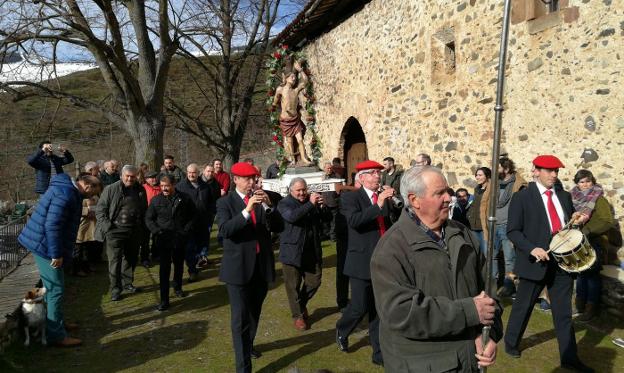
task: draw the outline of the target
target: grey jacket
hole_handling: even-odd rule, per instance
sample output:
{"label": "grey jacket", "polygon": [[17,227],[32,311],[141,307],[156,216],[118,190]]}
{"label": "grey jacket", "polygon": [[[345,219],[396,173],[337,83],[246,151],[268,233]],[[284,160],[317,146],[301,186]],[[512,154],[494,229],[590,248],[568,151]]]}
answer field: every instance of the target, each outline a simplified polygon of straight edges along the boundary
{"label": "grey jacket", "polygon": [[[371,262],[371,274],[377,310],[380,318],[380,339],[386,372],[444,372],[448,371],[467,372],[477,371],[475,339],[481,332],[482,327],[472,298],[478,295],[485,287],[485,258],[479,249],[479,245],[468,228],[449,220],[445,227],[445,242],[449,252],[439,247],[404,210],[399,220],[380,240],[374,252]],[[502,338],[502,309],[499,304],[496,320],[491,332],[492,337],[496,342]]]}
{"label": "grey jacket", "polygon": [[[104,188],[97,205],[96,210],[96,221],[95,240],[103,242],[107,232],[113,228],[113,221],[115,221],[121,207],[121,202],[123,198],[122,181],[120,180]],[[132,187],[137,189],[141,205],[139,214],[140,218],[140,221],[143,221],[147,206],[147,201],[145,189],[137,183]]]}

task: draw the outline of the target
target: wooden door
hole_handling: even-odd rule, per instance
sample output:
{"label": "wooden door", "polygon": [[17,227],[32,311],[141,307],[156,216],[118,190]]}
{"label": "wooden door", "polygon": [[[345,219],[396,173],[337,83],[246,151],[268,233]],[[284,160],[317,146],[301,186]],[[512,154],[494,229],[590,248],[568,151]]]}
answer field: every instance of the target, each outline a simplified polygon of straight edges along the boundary
{"label": "wooden door", "polygon": [[353,143],[347,152],[346,159],[347,173],[346,178],[348,183],[351,184],[353,183],[352,174],[356,172],[355,167],[358,163],[368,159],[367,151],[367,147],[365,142],[361,142],[359,143]]}

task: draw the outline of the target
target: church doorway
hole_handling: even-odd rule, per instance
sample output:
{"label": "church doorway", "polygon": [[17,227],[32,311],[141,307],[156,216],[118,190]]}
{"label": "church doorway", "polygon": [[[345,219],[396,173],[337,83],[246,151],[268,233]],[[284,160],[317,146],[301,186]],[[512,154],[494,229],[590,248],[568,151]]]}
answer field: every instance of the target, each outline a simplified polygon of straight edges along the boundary
{"label": "church doorway", "polygon": [[350,117],[346,122],[341,133],[341,142],[343,145],[343,162],[347,172],[345,176],[346,182],[349,184],[353,184],[353,177],[356,173],[355,166],[360,162],[368,159],[368,154],[365,135],[359,122],[354,117]]}

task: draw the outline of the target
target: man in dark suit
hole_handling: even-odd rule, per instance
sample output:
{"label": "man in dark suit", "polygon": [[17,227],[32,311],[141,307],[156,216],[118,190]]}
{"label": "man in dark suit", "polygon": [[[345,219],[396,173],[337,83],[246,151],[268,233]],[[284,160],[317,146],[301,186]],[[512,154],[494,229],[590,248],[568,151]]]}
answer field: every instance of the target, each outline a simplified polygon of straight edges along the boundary
{"label": "man in dark suit", "polygon": [[160,262],[159,274],[160,296],[160,303],[157,308],[158,311],[166,311],[169,307],[169,291],[171,264],[174,266],[173,287],[176,296],[181,298],[186,296],[182,289],[182,280],[185,249],[197,218],[197,209],[192,199],[188,195],[177,190],[175,176],[165,174],[160,177],[160,185],[162,193],[153,198],[146,212],[145,221],[146,226],[153,235],[156,247],[159,252]]}
{"label": "man in dark suit", "polygon": [[581,372],[590,372],[594,371],[579,360],[571,315],[572,276],[558,267],[554,259],[547,250],[553,235],[557,233],[571,219],[575,224],[586,220],[586,216],[575,213],[570,194],[564,191],[553,188],[558,176],[559,168],[565,167],[559,159],[551,155],[542,155],[533,159],[535,182],[529,183],[528,187],[513,195],[509,209],[507,233],[517,250],[515,273],[520,277],[520,281],[505,335],[505,351],[512,357],[520,357],[519,344],[527,325],[536,300],[544,287],[547,287],[551,302],[553,320],[559,346],[561,366],[565,368]]}
{"label": "man in dark suit", "polygon": [[344,270],[344,274],[350,277],[351,289],[351,301],[336,324],[336,340],[340,350],[346,352],[348,348],[348,337],[367,313],[369,318],[369,334],[373,351],[372,360],[375,365],[383,365],[383,360],[379,342],[379,320],[376,312],[370,272],[370,260],[376,245],[379,239],[391,225],[390,214],[396,209],[392,206],[391,199],[395,191],[389,187],[379,194],[381,171],[384,167],[377,162],[368,160],[356,165],[357,177],[362,186],[359,190],[342,195],[341,213],[345,216],[348,228],[348,250]]}
{"label": "man in dark suit", "polygon": [[253,349],[253,343],[256,333],[262,306],[268,289],[268,283],[274,281],[275,273],[270,231],[277,231],[281,229],[281,219],[279,214],[269,209],[271,201],[263,190],[254,190],[257,169],[247,163],[236,163],[231,168],[235,189],[217,201],[217,218],[219,225],[219,232],[223,239],[223,254],[219,279],[226,283],[231,309],[231,328],[236,361],[236,372],[252,372],[251,358],[260,358],[260,353]]}
{"label": "man in dark suit", "polygon": [[284,231],[280,237],[280,246],[279,259],[283,265],[282,270],[286,292],[295,328],[299,330],[309,329],[307,305],[310,299],[314,296],[321,284],[322,266],[321,231],[322,221],[331,219],[331,213],[324,205],[324,201],[319,193],[308,193],[307,184],[303,178],[292,178],[289,187],[289,195],[279,202],[278,210],[284,221]]}

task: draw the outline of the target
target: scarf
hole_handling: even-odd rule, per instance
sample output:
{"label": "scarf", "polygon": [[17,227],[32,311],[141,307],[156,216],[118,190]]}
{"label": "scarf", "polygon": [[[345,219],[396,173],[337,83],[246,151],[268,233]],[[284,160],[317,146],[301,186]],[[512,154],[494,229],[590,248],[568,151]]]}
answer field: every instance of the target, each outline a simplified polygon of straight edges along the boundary
{"label": "scarf", "polygon": [[516,179],[515,174],[513,174],[509,180],[505,181],[501,180],[500,182],[500,186],[504,186],[505,187],[497,203],[497,207],[498,209],[502,208],[508,204],[512,196],[512,193],[513,185]]}
{"label": "scarf", "polygon": [[582,191],[576,186],[570,191],[572,198],[575,211],[591,216],[596,204],[597,199],[604,194],[603,188],[598,184],[596,184],[586,191]]}

